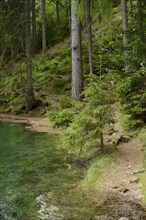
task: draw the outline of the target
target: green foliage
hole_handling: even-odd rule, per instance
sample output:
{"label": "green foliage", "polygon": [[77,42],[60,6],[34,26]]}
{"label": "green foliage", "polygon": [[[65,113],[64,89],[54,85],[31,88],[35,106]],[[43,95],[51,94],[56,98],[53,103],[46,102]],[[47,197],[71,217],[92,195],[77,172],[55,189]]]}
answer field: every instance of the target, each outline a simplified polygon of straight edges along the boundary
{"label": "green foliage", "polygon": [[83,94],[84,94],[85,98],[84,98],[82,106],[80,110],[76,115],[73,120],[73,121],[70,126],[66,130],[63,136],[62,141],[62,145],[67,148],[74,151],[75,149],[80,152],[79,154],[83,153],[87,149],[91,149],[91,147],[97,148],[95,149],[100,149],[99,138],[100,138],[102,133],[103,134],[108,133],[108,126],[112,121],[113,123],[112,112],[111,103],[113,103],[114,98],[114,94],[112,90],[110,88],[110,78],[108,75],[104,76],[98,77],[94,75],[90,75],[88,79],[89,81],[88,85]]}
{"label": "green foliage", "polygon": [[119,85],[119,94],[120,100],[122,107],[123,112],[129,115],[130,119],[135,119],[135,121],[133,121],[133,125],[138,124],[136,125],[144,123],[146,120],[146,90],[145,92],[146,84],[146,71],[144,65],[143,67],[142,65],[141,70],[137,71],[131,75],[123,78],[122,82]]}
{"label": "green foliage", "polygon": [[70,76],[69,76],[71,64],[71,58],[70,58],[68,50],[64,49],[63,49],[58,52],[51,56],[51,55],[46,56],[45,58],[40,56],[40,57],[34,60],[34,71],[33,73],[35,82],[34,83],[34,87],[39,91],[45,90],[46,93],[57,93],[58,90],[59,94],[63,93],[65,91],[63,90],[68,90],[70,87],[70,85],[68,89],[68,84],[70,81]]}
{"label": "green foliage", "polygon": [[60,100],[58,105],[53,107],[50,111],[47,112],[47,116],[52,123],[53,121],[54,126],[61,127],[68,127],[71,122],[72,122],[75,115],[76,114],[73,107],[73,104],[70,97],[68,96],[62,96],[64,97]]}
{"label": "green foliage", "polygon": [[[94,74],[99,75],[100,75],[100,63],[102,60],[102,72],[103,74],[108,72],[117,73],[114,75],[121,75],[124,64],[124,59],[122,55],[122,35],[120,27],[120,23],[119,19],[118,21],[113,20],[112,24],[108,24],[108,27],[101,27],[99,32],[96,28],[93,32],[93,64]],[[88,62],[88,51],[87,42],[83,40],[82,47],[83,51],[84,75],[88,75],[89,71]]]}
{"label": "green foliage", "polygon": [[69,108],[73,107],[73,103],[70,97],[71,96],[63,96],[59,103],[59,108],[62,109]]}
{"label": "green foliage", "polygon": [[58,111],[53,111],[53,110],[47,113],[47,116],[52,123],[53,121],[54,126],[61,127],[68,127],[70,123],[71,123],[73,119],[75,114],[74,111],[68,108]]}
{"label": "green foliage", "polygon": [[112,147],[112,151],[107,154],[103,156],[97,156],[97,157],[90,165],[84,178],[85,179],[81,181],[81,186],[89,193],[94,193],[95,189],[94,187],[96,186],[97,180],[99,180],[106,169],[106,167],[112,163],[116,158],[116,153]]}
{"label": "green foliage", "polygon": [[[46,57],[39,55],[33,60],[33,73],[35,98],[43,102],[48,103],[49,101],[49,95],[60,95],[68,93],[70,86],[70,77],[71,59],[69,55],[69,51],[66,49],[62,49],[59,51],[52,51],[52,54],[46,54]],[[26,75],[25,70],[26,72],[25,59],[17,62],[13,60],[12,62],[4,61],[0,67],[1,76],[0,89],[0,98],[1,110],[6,109],[14,111],[17,111],[25,105],[25,93]],[[67,46],[62,43],[62,48]]]}
{"label": "green foliage", "polygon": [[16,63],[13,63],[10,62],[10,63],[5,64],[7,63],[2,64],[6,67],[4,69],[0,70],[2,74],[0,85],[0,99],[3,106],[4,104],[5,108],[9,108],[9,107],[14,111],[21,108],[25,103],[25,76],[23,70],[25,64],[22,62],[17,65]]}
{"label": "green foliage", "polygon": [[139,133],[138,136],[138,138],[140,145],[146,149],[146,127],[143,127]]}

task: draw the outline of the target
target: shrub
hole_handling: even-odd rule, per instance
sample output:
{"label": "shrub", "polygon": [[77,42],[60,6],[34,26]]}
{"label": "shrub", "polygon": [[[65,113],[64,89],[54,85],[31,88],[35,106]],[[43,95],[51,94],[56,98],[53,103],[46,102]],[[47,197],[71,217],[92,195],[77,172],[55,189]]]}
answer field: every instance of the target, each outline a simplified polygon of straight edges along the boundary
{"label": "shrub", "polygon": [[67,108],[59,111],[55,110],[57,111],[53,111],[53,110],[47,113],[47,115],[50,120],[50,121],[54,123],[54,126],[61,127],[68,127],[69,125],[72,121],[75,113],[74,112],[72,109]]}

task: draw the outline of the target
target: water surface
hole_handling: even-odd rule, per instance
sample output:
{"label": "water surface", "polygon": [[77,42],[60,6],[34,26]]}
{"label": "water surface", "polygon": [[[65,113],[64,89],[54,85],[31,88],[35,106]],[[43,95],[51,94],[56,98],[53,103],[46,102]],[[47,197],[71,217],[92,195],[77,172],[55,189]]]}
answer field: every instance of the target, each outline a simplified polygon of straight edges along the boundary
{"label": "water surface", "polygon": [[79,191],[75,190],[75,186],[79,181],[81,174],[80,169],[73,169],[70,165],[65,151],[58,148],[57,145],[58,136],[49,135],[46,133],[39,133],[26,130],[24,125],[4,122],[0,122],[0,195],[0,207],[1,215],[0,213],[1,220],[17,219],[20,220],[39,220],[37,212],[39,208],[36,202],[36,198],[40,195],[46,195],[50,192],[53,193],[53,203],[63,209],[61,210],[66,210],[65,219],[76,220],[87,220],[92,219],[92,205],[87,198],[85,200],[83,194],[80,195]]}

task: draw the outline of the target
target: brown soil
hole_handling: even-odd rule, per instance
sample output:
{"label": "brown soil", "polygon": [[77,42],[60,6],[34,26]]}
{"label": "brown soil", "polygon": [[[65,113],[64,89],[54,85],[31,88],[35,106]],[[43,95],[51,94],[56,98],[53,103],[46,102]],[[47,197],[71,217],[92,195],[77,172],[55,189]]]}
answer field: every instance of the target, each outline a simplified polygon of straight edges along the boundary
{"label": "brown soil", "polygon": [[[134,140],[133,140],[128,143],[124,143],[119,145],[118,148],[119,156],[120,156],[118,160],[114,163],[105,171],[105,175],[103,176],[102,181],[98,181],[97,185],[97,189],[100,188],[100,191],[103,196],[109,197],[115,195],[124,197],[128,199],[131,199],[142,200],[140,186],[138,182],[138,179],[134,173],[136,171],[141,171],[142,162],[143,158],[143,152],[136,141]],[[124,193],[124,189],[125,191],[127,188],[127,192]],[[97,196],[97,200],[98,202],[98,198]]]}
{"label": "brown soil", "polygon": [[53,134],[60,134],[61,132],[61,130],[56,128],[53,128],[51,123],[45,118],[36,118],[32,117],[20,116],[10,115],[0,114],[0,121],[5,121],[17,123],[22,123],[26,124],[26,128],[31,130],[32,131],[43,132],[47,132]]}
{"label": "brown soil", "polygon": [[146,219],[146,214],[144,210],[145,205],[141,194],[141,190],[138,177],[137,177],[136,173],[142,172],[142,175],[146,175],[146,172],[142,168],[143,152],[138,144],[136,140],[132,140],[128,143],[123,143],[118,146],[119,158],[116,162],[106,169],[104,174],[101,180],[97,181],[96,190],[96,195],[94,199],[98,206],[99,207],[95,219],[98,220],[118,220],[123,217],[128,220],[142,220]]}

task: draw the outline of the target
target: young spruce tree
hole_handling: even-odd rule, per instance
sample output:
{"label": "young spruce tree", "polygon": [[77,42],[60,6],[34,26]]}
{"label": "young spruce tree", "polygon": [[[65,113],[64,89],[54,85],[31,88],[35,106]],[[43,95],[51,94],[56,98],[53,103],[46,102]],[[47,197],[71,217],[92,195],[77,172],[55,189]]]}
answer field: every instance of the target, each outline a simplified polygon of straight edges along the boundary
{"label": "young spruce tree", "polygon": [[104,134],[108,133],[110,128],[109,123],[113,122],[112,109],[111,104],[113,103],[114,97],[113,91],[110,85],[110,78],[107,73],[107,75],[95,76],[97,75],[90,74],[88,78],[89,82],[87,87],[84,92],[84,98],[83,102],[78,104],[80,107],[77,112],[77,114],[70,126],[66,130],[62,140],[63,146],[69,149],[77,150],[80,157],[87,149],[90,151],[90,148],[95,148],[104,152],[104,144],[103,137],[104,139]]}

